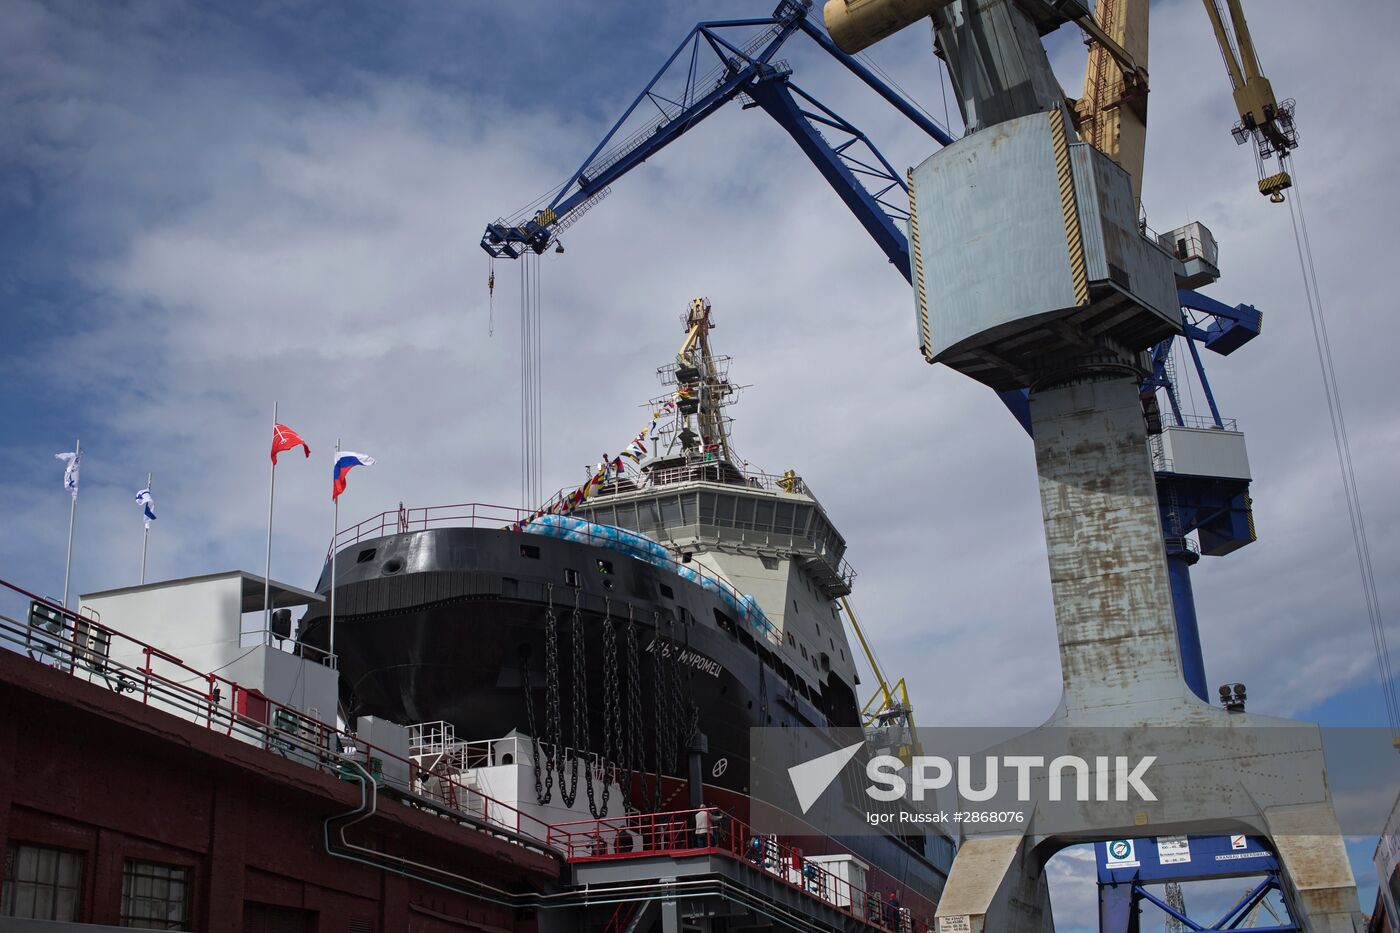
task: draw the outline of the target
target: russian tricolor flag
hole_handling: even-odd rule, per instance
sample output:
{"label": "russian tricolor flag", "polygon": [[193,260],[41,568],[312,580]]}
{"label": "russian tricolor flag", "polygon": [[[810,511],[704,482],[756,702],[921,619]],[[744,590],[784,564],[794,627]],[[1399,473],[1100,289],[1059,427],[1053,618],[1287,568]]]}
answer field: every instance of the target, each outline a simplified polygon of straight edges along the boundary
{"label": "russian tricolor flag", "polygon": [[367,466],[375,464],[374,458],[364,454],[348,451],[339,451],[336,455],[333,472],[333,484],[332,499],[336,500],[345,489],[347,484],[347,475],[352,468],[362,465]]}

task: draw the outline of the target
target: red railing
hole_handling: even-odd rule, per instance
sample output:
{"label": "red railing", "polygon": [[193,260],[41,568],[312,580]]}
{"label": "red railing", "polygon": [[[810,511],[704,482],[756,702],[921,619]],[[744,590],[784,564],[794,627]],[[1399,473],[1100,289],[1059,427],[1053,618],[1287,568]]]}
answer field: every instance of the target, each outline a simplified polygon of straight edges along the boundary
{"label": "red railing", "polygon": [[546,845],[548,824],[463,783],[459,774],[434,774],[431,782],[420,779],[417,765],[411,760],[375,746],[238,683],[191,667],[170,653],[104,625],[96,619],[80,615],[1,579],[0,593],[30,601],[26,613],[35,605],[44,613],[39,625],[0,613],[0,643],[8,643],[38,662],[225,735],[254,744],[287,758],[343,778],[358,778],[353,760],[381,782],[414,800],[452,809]]}
{"label": "red railing", "polygon": [[719,855],[739,861],[872,926],[902,933],[932,933],[935,904],[910,892],[914,905],[883,899],[878,892],[856,885],[827,868],[830,852],[814,857],[773,835],[760,833],[716,807],[649,814],[635,814],[550,825],[546,841],[571,861],[589,862],[647,857],[673,858],[701,854]]}

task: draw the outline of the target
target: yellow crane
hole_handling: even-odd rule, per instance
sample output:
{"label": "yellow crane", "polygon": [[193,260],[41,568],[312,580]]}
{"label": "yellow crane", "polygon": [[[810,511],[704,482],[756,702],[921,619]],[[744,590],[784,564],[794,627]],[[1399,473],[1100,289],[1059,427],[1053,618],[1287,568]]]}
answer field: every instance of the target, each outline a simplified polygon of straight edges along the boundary
{"label": "yellow crane", "polygon": [[1083,17],[1076,21],[1089,36],[1090,49],[1085,72],[1083,95],[1074,105],[1075,120],[1082,138],[1118,163],[1130,175],[1134,200],[1139,203],[1145,151],[1148,81],[1148,0],[1098,0],[1093,17]]}
{"label": "yellow crane", "polygon": [[[1292,186],[1292,180],[1286,166],[1288,156],[1299,144],[1293,120],[1294,100],[1276,101],[1271,84],[1262,74],[1250,32],[1240,0],[1224,0],[1229,16],[1228,26],[1219,0],[1203,0],[1233,87],[1233,96],[1241,121],[1231,130],[1238,144],[1254,141],[1260,192],[1276,203],[1284,201],[1283,191]],[[1269,174],[1265,164],[1276,155],[1278,159],[1278,171]]]}
{"label": "yellow crane", "polygon": [[887,678],[872,649],[847,598],[842,595],[839,602],[856,636],[877,683],[876,691],[861,709],[862,723],[867,735],[882,736],[887,739],[896,756],[907,765],[914,757],[922,754],[905,679],[901,678],[892,685]]}
{"label": "yellow crane", "polygon": [[[1090,52],[1081,99],[1068,101],[1082,137],[1117,162],[1131,175],[1134,199],[1139,197],[1145,145],[1149,0],[1098,0],[1092,14],[1087,13],[1087,0],[1065,0],[1054,4],[1067,21],[1075,22],[1089,36]],[[1269,81],[1262,74],[1240,0],[1203,0],[1229,73],[1240,118],[1232,133],[1240,144],[1255,140],[1260,192],[1277,202],[1292,183],[1285,164],[1288,153],[1298,145],[1293,119],[1293,100],[1276,101]],[[955,0],[827,0],[824,9],[825,24],[835,45],[852,55],[923,18],[942,15]],[[1280,171],[1266,174],[1266,162],[1277,154]]]}

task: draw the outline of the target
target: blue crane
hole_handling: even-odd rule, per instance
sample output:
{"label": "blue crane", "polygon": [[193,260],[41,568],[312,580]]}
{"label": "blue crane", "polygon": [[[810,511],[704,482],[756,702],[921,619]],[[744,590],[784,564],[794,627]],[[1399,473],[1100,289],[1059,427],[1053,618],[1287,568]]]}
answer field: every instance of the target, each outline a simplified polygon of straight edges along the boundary
{"label": "blue crane", "polygon": [[[953,136],[854,57],[842,51],[809,17],[810,0],[781,0],[770,17],[700,22],[692,29],[586,158],[544,204],[486,225],[480,246],[493,258],[517,259],[527,251],[542,255],[562,233],[609,193],[610,186],[731,101],[766,112],[793,139],[907,283],[912,281],[910,246],[904,227],[909,220],[907,181],[859,128],[795,84],[792,67],[776,55],[792,36],[806,36],[940,146],[951,144]],[[1188,568],[1200,557],[1185,537],[1197,531],[1205,555],[1225,554],[1254,539],[1246,481],[1184,475],[1158,470],[1158,489],[1186,681],[1201,698],[1208,700]],[[1230,306],[1190,288],[1180,288],[1185,340],[1218,428],[1224,427],[1200,362],[1199,345],[1226,356],[1260,333],[1261,313],[1249,305]],[[1144,413],[1160,430],[1163,420],[1155,397],[1164,389],[1171,409],[1169,424],[1187,427],[1168,362],[1173,340],[1153,348],[1154,372],[1142,382]],[[1003,403],[1029,434],[1031,422],[1025,389],[998,391]]]}

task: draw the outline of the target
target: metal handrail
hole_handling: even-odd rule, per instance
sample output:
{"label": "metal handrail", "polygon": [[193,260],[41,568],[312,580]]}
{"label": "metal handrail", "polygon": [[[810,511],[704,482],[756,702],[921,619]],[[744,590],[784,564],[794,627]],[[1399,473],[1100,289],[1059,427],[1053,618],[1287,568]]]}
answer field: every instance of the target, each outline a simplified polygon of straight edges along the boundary
{"label": "metal handrail", "polygon": [[[592,862],[653,857],[672,858],[700,854],[720,855],[748,865],[868,925],[914,933],[934,930],[934,903],[913,892],[906,892],[921,907],[917,913],[907,905],[897,909],[866,888],[857,887],[806,856],[800,848],[781,841],[776,835],[759,833],[724,810],[712,807],[655,813],[642,813],[551,824],[547,840],[571,862]],[[696,819],[701,812],[707,814],[707,828],[700,828]]]}
{"label": "metal handrail", "polygon": [[[46,666],[108,689],[221,734],[250,740],[267,750],[339,777],[341,773],[340,755],[350,748],[362,753],[367,761],[396,762],[409,776],[408,786],[389,785],[410,800],[440,808],[442,802],[423,792],[415,763],[276,701],[259,692],[212,673],[201,672],[171,654],[85,616],[80,615],[2,579],[0,587],[60,614],[60,630],[35,626],[0,613],[0,642],[14,645],[39,664],[48,659]],[[451,783],[459,801],[471,800],[479,805],[469,808],[459,804],[460,813],[481,812],[484,821],[547,845],[548,824],[449,775],[432,776]],[[121,661],[121,657],[141,658],[140,665]]]}

